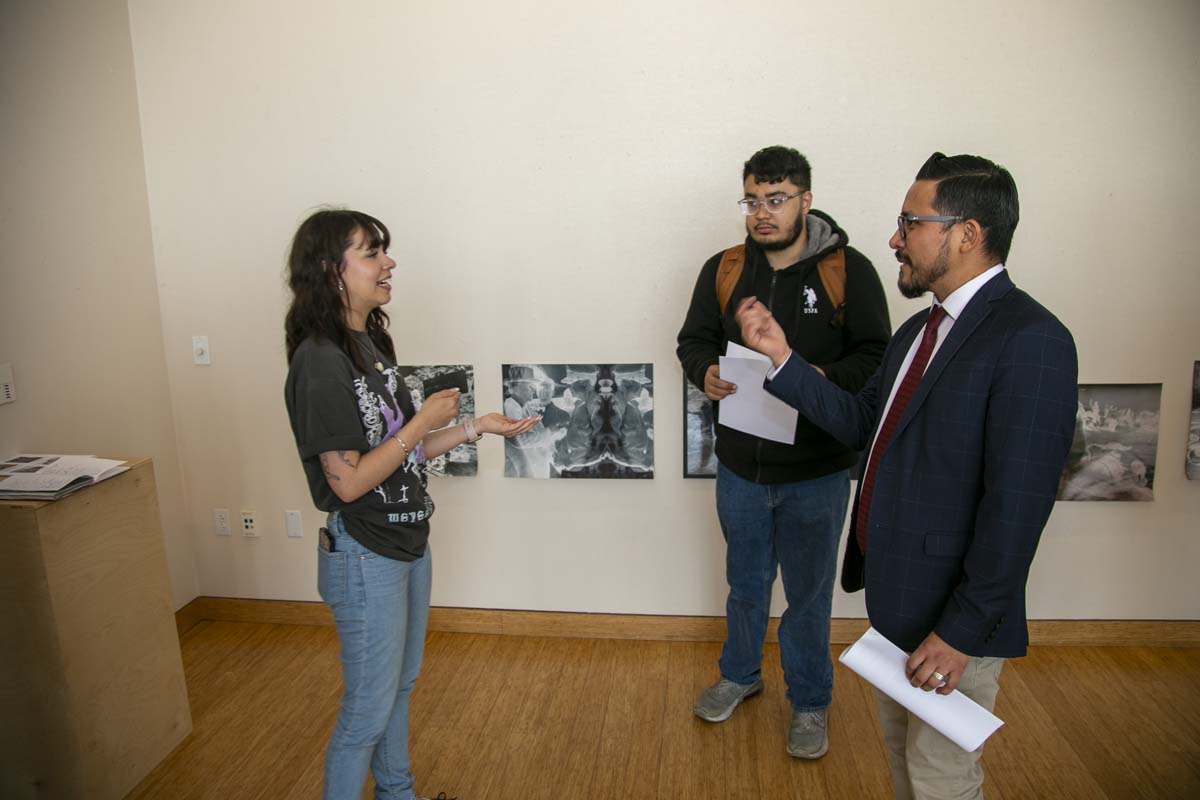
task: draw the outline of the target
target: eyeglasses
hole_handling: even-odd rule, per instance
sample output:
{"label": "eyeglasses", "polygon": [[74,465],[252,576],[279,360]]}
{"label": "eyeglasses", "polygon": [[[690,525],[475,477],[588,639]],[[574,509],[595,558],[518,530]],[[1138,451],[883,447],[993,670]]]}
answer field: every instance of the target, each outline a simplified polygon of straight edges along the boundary
{"label": "eyeglasses", "polygon": [[787,202],[804,194],[803,190],[794,194],[788,195],[775,195],[769,196],[764,200],[750,198],[740,199],[737,203],[743,216],[753,216],[760,207],[765,207],[770,214],[780,214],[783,207]]}
{"label": "eyeglasses", "polygon": [[924,216],[908,214],[900,214],[897,218],[897,230],[902,241],[906,241],[907,233],[910,227],[913,223],[926,221],[931,222],[940,222],[944,223],[961,221],[966,218],[960,215],[952,216],[939,215],[937,216]]}

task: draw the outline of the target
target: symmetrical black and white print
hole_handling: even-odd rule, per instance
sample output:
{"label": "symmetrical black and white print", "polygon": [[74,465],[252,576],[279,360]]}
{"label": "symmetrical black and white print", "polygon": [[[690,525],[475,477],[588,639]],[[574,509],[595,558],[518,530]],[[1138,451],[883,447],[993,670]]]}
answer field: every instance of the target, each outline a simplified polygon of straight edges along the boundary
{"label": "symmetrical black and white print", "polygon": [[[451,388],[457,388],[461,391],[460,412],[453,424],[457,424],[465,418],[474,418],[475,412],[473,365],[427,365],[423,366],[400,366],[399,370],[412,394],[415,408],[419,410],[426,397],[435,392]],[[427,461],[428,474],[440,476],[476,476],[478,467],[476,443],[467,443],[451,449],[448,453]]]}
{"label": "symmetrical black and white print", "polygon": [[717,460],[715,456],[715,440],[716,436],[713,404],[707,396],[684,376],[684,478],[715,478],[717,470]]}
{"label": "symmetrical black and white print", "polygon": [[1195,480],[1200,479],[1200,361],[1194,362],[1191,412],[1186,461],[1186,476],[1188,480]]}
{"label": "symmetrical black and white print", "polygon": [[1161,384],[1099,384],[1079,386],[1079,402],[1074,437],[1059,488],[1058,499],[1074,501],[1152,501],[1158,436]]}
{"label": "symmetrical black and white print", "polygon": [[505,440],[505,476],[528,478],[652,478],[654,469],[653,428],[653,364],[507,364],[502,366],[504,416],[518,418],[539,415],[543,418],[530,432]]}

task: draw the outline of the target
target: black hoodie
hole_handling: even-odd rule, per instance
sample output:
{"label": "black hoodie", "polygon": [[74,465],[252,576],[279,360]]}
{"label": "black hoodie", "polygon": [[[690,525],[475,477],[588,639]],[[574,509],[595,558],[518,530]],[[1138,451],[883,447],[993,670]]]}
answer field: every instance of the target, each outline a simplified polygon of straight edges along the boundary
{"label": "black hoodie", "polygon": [[[772,270],[762,249],[747,236],[743,271],[722,316],[716,296],[716,273],[723,251],[711,257],[702,267],[678,341],[677,354],[688,379],[703,390],[705,371],[723,355],[728,341],[744,344],[733,315],[741,298],[753,295],[766,304],[785,331],[790,347],[811,363],[822,368],[829,379],[848,391],[857,392],[878,367],[891,334],[889,313],[880,280],[870,260],[848,245],[848,237],[831,217],[813,209],[808,216],[809,247],[799,262],[779,271]],[[720,463],[744,479],[767,485],[806,480],[846,469],[854,464],[859,456],[800,415],[793,446],[768,440],[722,426],[717,431],[716,453]],[[834,326],[834,310],[816,268],[819,260],[837,247],[845,247],[846,277],[844,325]],[[714,410],[719,423],[719,402]]]}

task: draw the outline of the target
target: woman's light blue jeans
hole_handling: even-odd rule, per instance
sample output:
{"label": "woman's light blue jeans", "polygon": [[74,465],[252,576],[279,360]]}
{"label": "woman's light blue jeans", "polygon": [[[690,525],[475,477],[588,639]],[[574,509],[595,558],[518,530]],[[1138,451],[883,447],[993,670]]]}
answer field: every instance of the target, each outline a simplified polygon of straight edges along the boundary
{"label": "woman's light blue jeans", "polygon": [[422,558],[411,562],[389,559],[365,549],[346,532],[339,512],[332,513],[327,526],[334,543],[333,553],[318,549],[318,593],[333,611],[340,647],[344,687],[340,710],[325,756],[324,800],[346,800],[360,797],[369,767],[376,781],[376,800],[411,800],[414,796],[408,749],[409,697],[421,666],[428,616],[431,586],[431,555],[428,548]]}
{"label": "woman's light blue jeans", "polygon": [[719,464],[716,489],[718,515],[727,544],[726,575],[729,586],[727,602],[727,634],[719,664],[721,676],[744,686],[760,679],[763,647],[776,572],[781,572],[787,605],[778,628],[780,656],[789,698],[795,711],[817,711],[831,705],[833,674],[829,645],[830,617],[838,546],[849,499],[849,475],[847,470],[796,483],[764,485],[748,481]]}

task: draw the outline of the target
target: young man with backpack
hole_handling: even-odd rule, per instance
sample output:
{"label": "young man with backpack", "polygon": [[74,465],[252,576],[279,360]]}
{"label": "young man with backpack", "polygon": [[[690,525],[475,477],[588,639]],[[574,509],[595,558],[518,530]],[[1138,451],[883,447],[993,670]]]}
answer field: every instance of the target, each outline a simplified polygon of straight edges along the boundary
{"label": "young man with backpack", "polygon": [[[782,573],[787,606],[779,627],[780,657],[793,711],[786,750],[795,757],[817,759],[827,752],[828,707],[832,698],[832,665],[829,648],[829,628],[837,550],[849,499],[850,469],[859,456],[801,416],[791,445],[764,439],[723,426],[717,427],[717,511],[727,548],[727,635],[719,662],[720,679],[697,698],[694,713],[711,722],[725,721],[742,700],[762,691],[761,660],[776,570]],[[792,148],[773,146],[759,151],[743,166],[744,197],[738,204],[746,221],[746,242],[712,256],[702,267],[678,341],[677,354],[687,377],[712,400],[720,423],[720,401],[738,388],[720,378],[718,359],[730,341],[743,344],[734,314],[741,299],[755,295],[785,328],[788,344],[836,384],[853,393],[863,386],[880,362],[891,333],[885,295],[874,267],[865,256],[848,246],[848,236],[829,215],[812,209],[811,169],[805,157]]]}

